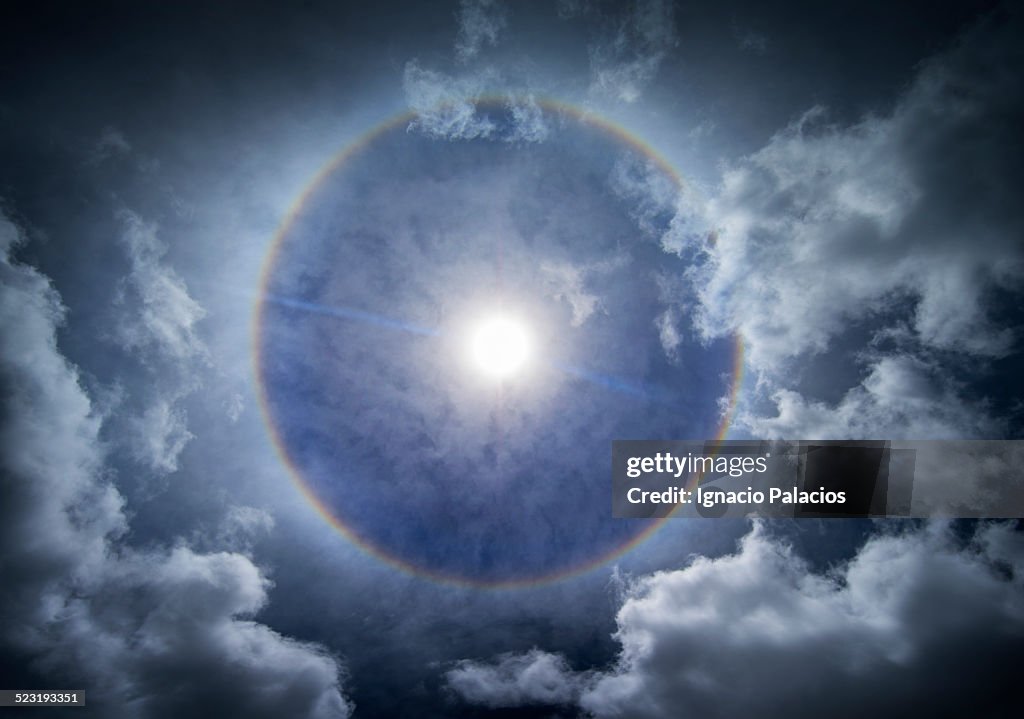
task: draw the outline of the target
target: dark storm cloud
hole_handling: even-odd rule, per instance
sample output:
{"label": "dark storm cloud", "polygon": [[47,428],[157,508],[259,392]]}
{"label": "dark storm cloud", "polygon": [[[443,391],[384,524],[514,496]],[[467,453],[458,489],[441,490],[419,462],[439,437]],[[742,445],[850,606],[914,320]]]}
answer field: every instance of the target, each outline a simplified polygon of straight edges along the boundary
{"label": "dark storm cloud", "polygon": [[[128,527],[123,498],[111,483],[99,434],[103,421],[81,386],[78,371],[60,354],[55,333],[65,314],[59,297],[47,278],[31,267],[10,259],[13,247],[20,242],[18,229],[4,219],[0,224],[0,315],[3,337],[0,365],[6,405],[2,433],[3,474],[0,483],[0,568],[6,587],[0,598],[4,645],[35,657],[38,667],[88,684],[92,705],[105,714],[158,717],[240,712],[250,716],[346,717],[352,709],[339,691],[339,663],[321,647],[289,640],[250,618],[265,605],[269,583],[248,557],[234,552],[198,553],[185,546],[137,552],[122,540]],[[172,338],[175,347],[182,336],[174,332],[157,335]],[[260,524],[259,518],[241,517],[242,524]]]}
{"label": "dark storm cloud", "polygon": [[815,572],[783,542],[772,537],[763,525],[755,525],[735,553],[715,559],[698,557],[685,569],[659,572],[634,581],[618,613],[616,638],[622,648],[615,667],[595,674],[570,672],[560,657],[538,652],[488,663],[462,662],[447,673],[449,686],[468,701],[490,706],[536,703],[563,703],[569,695],[588,716],[640,719],[679,717],[842,717],[970,714],[994,717],[1011,716],[1017,700],[1015,670],[1024,655],[1024,538],[1009,525],[982,525],[966,543],[943,524],[899,534],[879,534],[869,539],[849,562],[824,574]]}

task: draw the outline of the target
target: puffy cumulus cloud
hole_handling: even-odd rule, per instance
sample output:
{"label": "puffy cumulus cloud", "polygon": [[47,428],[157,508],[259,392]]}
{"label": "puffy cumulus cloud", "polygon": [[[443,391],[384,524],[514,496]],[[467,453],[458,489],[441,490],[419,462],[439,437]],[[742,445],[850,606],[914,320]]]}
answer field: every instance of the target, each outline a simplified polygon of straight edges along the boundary
{"label": "puffy cumulus cloud", "polygon": [[467,62],[476,57],[485,44],[493,46],[497,44],[500,33],[507,24],[507,11],[505,5],[499,0],[461,0],[458,16],[459,27],[455,47],[456,57],[461,62]]}
{"label": "puffy cumulus cloud", "polygon": [[[678,44],[674,21],[674,4],[668,0],[634,0],[622,15],[614,19],[614,33],[590,46],[591,93],[628,103],[635,102],[654,78],[660,66],[671,49]],[[578,3],[560,3],[559,12],[564,18],[578,14],[588,14],[590,6]]]}
{"label": "puffy cumulus cloud", "polygon": [[351,708],[339,689],[339,663],[320,647],[293,641],[250,619],[266,602],[268,582],[247,556],[227,552],[200,554],[184,546],[168,551],[133,551],[124,541],[127,522],[121,495],[111,483],[99,437],[101,422],[80,383],[77,370],[59,353],[55,331],[65,315],[57,294],[43,274],[10,258],[20,234],[9,222],[0,219],[0,378],[4,391],[4,418],[0,430],[0,570],[4,577],[4,592],[0,593],[0,642],[35,657],[38,671],[74,679],[90,689],[93,703],[107,716],[149,717],[244,713],[249,716],[347,717]]}
{"label": "puffy cumulus cloud", "polygon": [[36,271],[12,261],[10,253],[20,240],[20,233],[7,219],[0,217],[0,384],[3,388],[4,414],[0,432],[0,464],[0,567],[6,588],[0,595],[6,633],[31,634],[52,616],[54,605],[48,598],[64,591],[63,584],[95,575],[106,562],[109,540],[127,529],[120,494],[102,477],[102,457],[97,439],[101,422],[79,384],[78,374],[57,351],[55,328],[63,321],[65,310],[48,280]]}
{"label": "puffy cumulus cloud", "polygon": [[1022,182],[1020,119],[1024,111],[1024,53],[1018,41],[1021,19],[1016,15],[989,19],[968,33],[957,47],[926,64],[892,112],[843,127],[828,124],[826,111],[816,107],[774,137],[765,147],[727,170],[719,194],[709,203],[708,220],[717,230],[704,273],[697,273],[703,302],[702,327],[710,336],[740,331],[747,342],[748,360],[757,367],[777,370],[793,357],[825,350],[855,319],[884,324],[882,317],[902,316],[925,347],[984,357],[1002,357],[1011,350],[1015,336],[990,313],[992,296],[1024,287],[1024,211],[1016,198]]}
{"label": "puffy cumulus cloud", "polygon": [[[936,715],[1012,716],[1017,708],[1015,667],[1024,655],[1024,537],[1009,525],[981,525],[969,540],[957,539],[947,526],[937,524],[903,534],[880,534],[869,539],[849,562],[825,574],[816,573],[784,543],[770,536],[759,523],[741,542],[738,552],[715,559],[699,557],[684,569],[658,572],[633,582],[617,615],[617,639],[622,645],[617,665],[606,671],[568,675],[558,656],[546,660],[555,670],[549,686],[577,690],[577,704],[588,716],[642,719],[755,716],[772,718]],[[463,682],[463,698],[483,704],[493,697],[512,698],[522,673],[534,663],[529,654],[516,661],[504,656],[497,665],[462,664],[454,678]]]}
{"label": "puffy cumulus cloud", "polygon": [[839,402],[832,404],[809,399],[792,389],[776,388],[771,394],[776,414],[763,416],[748,409],[741,410],[735,421],[756,436],[768,438],[786,438],[831,439],[835,438],[864,439],[880,437],[903,438],[953,439],[965,437],[997,437],[1005,435],[1007,428],[1004,421],[991,417],[986,401],[965,399],[967,394],[942,369],[913,356],[903,354],[880,357],[871,362],[868,373],[861,383],[847,392]]}
{"label": "puffy cumulus cloud", "polygon": [[535,649],[522,655],[505,655],[492,663],[462,661],[445,674],[446,685],[462,699],[470,703],[493,708],[513,707],[528,704],[562,705],[574,702],[585,678],[571,671],[564,657]]}
{"label": "puffy cumulus cloud", "polygon": [[166,554],[128,555],[114,566],[100,588],[88,600],[70,599],[58,616],[63,641],[47,658],[72,667],[82,667],[89,676],[88,685],[112,704],[130,707],[130,715],[156,717],[210,715],[348,717],[351,709],[338,691],[338,662],[320,647],[287,639],[264,625],[247,619],[265,604],[268,582],[247,557],[230,552],[199,554],[181,546]]}

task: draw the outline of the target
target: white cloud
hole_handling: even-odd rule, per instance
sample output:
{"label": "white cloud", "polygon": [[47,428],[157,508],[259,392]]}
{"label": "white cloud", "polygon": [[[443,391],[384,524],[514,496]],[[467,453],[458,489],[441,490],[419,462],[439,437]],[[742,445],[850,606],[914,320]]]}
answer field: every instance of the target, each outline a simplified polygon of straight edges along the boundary
{"label": "white cloud", "polygon": [[[451,140],[468,140],[484,138],[498,139],[511,143],[535,143],[544,141],[550,136],[551,128],[543,110],[532,93],[505,87],[499,76],[489,68],[456,76],[421,67],[415,59],[406,64],[403,81],[406,100],[415,117],[409,127],[432,138]],[[507,122],[499,124],[480,104],[490,92],[506,95],[505,109],[508,113]]]}
{"label": "white cloud", "polygon": [[1014,118],[1020,109],[1020,94],[1010,85],[1020,66],[1013,30],[982,26],[953,51],[928,63],[891,113],[846,127],[826,125],[824,111],[817,107],[773,138],[765,147],[727,170],[719,194],[709,205],[708,220],[718,230],[715,244],[709,247],[709,270],[698,278],[702,288],[704,331],[717,336],[739,330],[747,340],[748,358],[755,367],[777,370],[793,357],[824,350],[855,320],[868,320],[906,306],[916,338],[929,347],[985,357],[1003,357],[1015,342],[1011,329],[999,326],[989,312],[989,295],[1001,289],[1020,290],[1024,285],[1024,213],[1008,188],[1020,186],[1020,168],[1001,159],[1009,148],[1019,146]]}
{"label": "white cloud", "polygon": [[[751,403],[740,409],[741,424],[755,434],[796,437],[1000,437],[1006,432],[1005,422],[992,417],[989,403],[966,399],[968,390],[954,379],[965,362],[977,366],[1012,353],[1017,341],[1016,328],[1006,325],[998,307],[1024,290],[1024,212],[1013,190],[1024,182],[1019,164],[1005,160],[1020,149],[1016,118],[1021,113],[1017,19],[1006,23],[984,22],[966,35],[956,47],[925,64],[891,112],[844,126],[829,124],[825,108],[811,108],[758,151],[726,167],[720,187],[706,200],[690,187],[677,188],[658,168],[635,158],[624,158],[610,177],[611,188],[632,204],[639,229],[669,252],[696,259],[687,276],[695,298],[694,327],[706,340],[742,335],[747,366],[757,376],[759,397],[775,403],[774,415]],[[809,358],[832,351],[860,365],[861,379],[836,402],[827,403],[801,395],[803,377],[794,369]],[[868,335],[869,352],[850,345],[853,328]]]}
{"label": "white cloud", "polygon": [[196,325],[206,315],[205,311],[190,295],[183,279],[162,261],[167,249],[157,236],[158,226],[146,222],[137,214],[128,210],[122,210],[117,214],[123,228],[120,239],[130,263],[130,270],[120,284],[116,302],[123,310],[119,317],[118,335],[126,349],[152,351],[161,355],[177,359],[197,358],[206,355],[206,349],[196,332]]}
{"label": "white cloud", "polygon": [[593,278],[604,278],[610,273],[622,268],[628,261],[625,255],[618,255],[608,259],[580,264],[565,262],[545,261],[540,264],[540,270],[553,298],[569,303],[572,313],[571,325],[575,327],[582,326],[596,311],[606,311],[600,297],[587,288]]}
{"label": "white cloud", "polygon": [[551,130],[542,110],[532,94],[516,94],[508,101],[508,108],[511,114],[511,121],[512,129],[505,138],[508,142],[536,143],[545,141],[549,137]]}
{"label": "white cloud", "polygon": [[179,455],[194,436],[187,428],[187,418],[184,410],[165,398],[158,398],[146,408],[140,416],[130,417],[127,421],[130,432],[128,449],[136,459],[154,471],[163,474],[177,471]]}
{"label": "white cloud", "polygon": [[798,392],[783,388],[774,389],[771,396],[777,412],[772,416],[765,416],[743,409],[736,419],[737,425],[746,429],[755,437],[773,438],[832,439],[838,438],[855,439],[900,438],[909,439],[952,439],[968,437],[998,437],[1004,435],[1006,428],[1001,421],[990,418],[986,402],[966,400],[960,388],[938,368],[912,356],[894,355],[874,359],[863,382],[847,392],[839,402],[832,404],[806,399]]}
{"label": "white cloud", "polygon": [[411,127],[429,136],[444,139],[471,139],[491,136],[498,129],[491,120],[477,113],[477,103],[486,91],[485,78],[477,73],[456,77],[422,67],[414,60],[406,64],[403,79],[403,84],[407,102],[416,115]]}
{"label": "white cloud", "polygon": [[117,215],[123,229],[120,240],[129,262],[129,271],[119,282],[115,305],[116,338],[122,347],[140,360],[143,367],[153,375],[145,390],[138,390],[135,397],[120,409],[125,422],[118,433],[130,456],[152,472],[166,474],[177,471],[179,456],[193,436],[187,426],[187,415],[179,403],[200,385],[196,368],[209,364],[208,349],[198,334],[197,325],[207,313],[190,295],[183,279],[164,260],[167,248],[159,238],[157,225],[146,222],[136,213],[123,208]]}
{"label": "white cloud", "polygon": [[575,690],[579,707],[592,717],[643,719],[756,716],[769,718],[891,716],[918,714],[1005,716],[1016,701],[1015,663],[1021,659],[1024,630],[1024,537],[1007,525],[983,525],[966,544],[941,524],[902,534],[880,534],[869,539],[849,562],[826,573],[816,573],[784,543],[772,537],[757,523],[734,554],[714,559],[699,557],[684,569],[658,572],[634,582],[617,614],[618,662],[606,672],[567,674],[563,658],[539,652],[501,659],[496,665],[464,663],[458,668],[456,692],[475,704],[522,697],[522,703],[534,701],[528,691],[516,691],[533,657],[542,656],[555,668],[550,685],[561,693]]}
{"label": "white cloud", "polygon": [[566,263],[543,263],[540,268],[541,272],[545,275],[551,288],[552,294],[556,299],[564,300],[570,305],[572,312],[572,326],[579,327],[600,307],[600,301],[597,295],[588,293],[585,289],[585,269]]}
{"label": "white cloud", "polygon": [[107,715],[170,717],[235,712],[251,716],[348,717],[352,708],[340,692],[339,663],[322,648],[285,638],[250,617],[266,603],[268,582],[248,557],[237,553],[200,554],[188,549],[136,551],[122,541],[128,525],[120,493],[110,484],[99,437],[101,422],[80,384],[77,371],[59,352],[55,332],[65,313],[48,279],[32,268],[12,261],[9,252],[18,241],[18,232],[7,220],[0,220],[0,379],[7,390],[3,423],[0,427],[0,567],[4,576],[4,592],[0,594],[1,642],[37,659],[37,669],[89,685],[93,703]]}
{"label": "white cloud", "polygon": [[571,671],[563,657],[535,649],[523,655],[505,655],[493,663],[483,663],[463,661],[444,675],[449,688],[467,702],[492,708],[513,707],[528,704],[544,704],[555,705],[572,703],[578,694],[583,680],[580,676]]}
{"label": "white cloud", "polygon": [[217,532],[216,539],[217,545],[236,551],[248,552],[255,538],[271,531],[275,524],[273,516],[265,510],[253,507],[234,505],[229,508],[227,513]]}
{"label": "white cloud", "polygon": [[678,326],[680,320],[677,309],[670,307],[656,317],[655,324],[659,333],[659,339],[666,356],[672,360],[678,360],[678,347],[682,343],[683,337]]}
{"label": "white cloud", "polygon": [[457,59],[461,62],[467,62],[476,57],[485,44],[493,46],[497,44],[500,33],[507,24],[507,9],[501,0],[461,0],[458,16],[459,26],[455,49]]}
{"label": "white cloud", "polygon": [[633,217],[645,236],[658,240],[666,252],[679,253],[685,248],[703,240],[709,234],[709,227],[704,217],[705,202],[688,182],[680,184],[663,170],[650,161],[629,153],[617,161],[609,178],[609,185],[616,194],[631,204]]}

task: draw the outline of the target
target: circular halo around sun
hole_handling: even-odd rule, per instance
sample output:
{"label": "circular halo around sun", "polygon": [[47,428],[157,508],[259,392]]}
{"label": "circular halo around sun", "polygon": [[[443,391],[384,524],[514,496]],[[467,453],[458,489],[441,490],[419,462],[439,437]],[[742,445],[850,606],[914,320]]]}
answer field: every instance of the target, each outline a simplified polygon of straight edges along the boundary
{"label": "circular halo around sun", "polygon": [[482,320],[472,332],[469,350],[471,359],[476,369],[485,376],[498,380],[510,378],[520,373],[528,363],[531,353],[531,343],[529,334],[523,323],[511,317],[496,315]]}
{"label": "circular halo around sun", "polygon": [[[382,127],[338,157],[307,192],[282,228],[266,267],[256,332],[257,368],[263,409],[275,442],[303,492],[330,523],[377,557],[429,577],[489,586],[504,586],[556,578],[613,557],[649,533],[659,522],[613,519],[607,468],[610,441],[626,437],[711,438],[723,432],[720,400],[733,392],[735,343],[704,343],[686,330],[687,316],[671,298],[688,260],[663,250],[650,228],[666,230],[672,215],[636,206],[634,188],[660,182],[678,187],[678,178],[634,142],[593,118],[545,106],[542,119],[551,130],[543,143],[501,142],[504,124],[514,119],[505,102],[480,107],[495,125],[494,136],[450,141],[410,131],[408,117]],[[481,381],[498,391],[481,391]]]}

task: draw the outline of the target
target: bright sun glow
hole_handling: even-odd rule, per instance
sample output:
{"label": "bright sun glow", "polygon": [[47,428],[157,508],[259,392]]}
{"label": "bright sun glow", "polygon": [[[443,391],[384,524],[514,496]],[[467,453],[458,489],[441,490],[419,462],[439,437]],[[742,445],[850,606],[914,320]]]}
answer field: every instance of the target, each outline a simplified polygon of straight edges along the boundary
{"label": "bright sun glow", "polygon": [[513,375],[523,368],[529,357],[529,339],[525,328],[519,323],[511,319],[502,317],[495,317],[487,320],[478,327],[472,337],[471,351],[474,362],[483,373],[496,378],[505,378]]}

